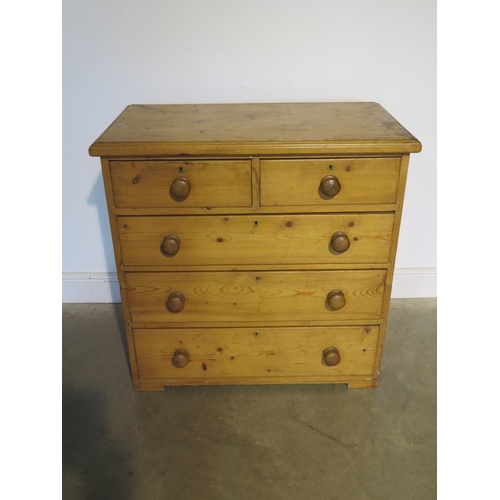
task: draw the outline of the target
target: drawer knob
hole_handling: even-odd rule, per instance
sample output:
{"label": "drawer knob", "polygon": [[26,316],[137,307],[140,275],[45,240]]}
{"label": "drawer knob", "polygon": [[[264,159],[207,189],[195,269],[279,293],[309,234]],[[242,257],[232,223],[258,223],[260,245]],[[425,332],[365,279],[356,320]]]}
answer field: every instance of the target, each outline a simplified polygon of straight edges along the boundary
{"label": "drawer knob", "polygon": [[179,292],[172,292],[169,296],[166,303],[166,307],[169,311],[173,313],[177,313],[181,311],[184,307],[185,303],[185,298],[183,294]]}
{"label": "drawer knob", "polygon": [[334,366],[339,364],[341,360],[341,358],[338,349],[334,347],[327,347],[323,352],[323,359],[324,363],[328,366]]}
{"label": "drawer knob", "polygon": [[189,180],[185,177],[176,177],[173,181],[170,187],[170,193],[172,197],[173,197],[175,201],[184,201],[189,196],[191,188],[191,184]]}
{"label": "drawer knob", "polygon": [[343,253],[349,249],[350,245],[350,241],[347,235],[344,232],[338,231],[333,234],[331,241],[333,250],[338,253]]}
{"label": "drawer knob", "polygon": [[172,358],[172,364],[177,368],[182,368],[186,366],[188,362],[189,358],[189,353],[185,350],[176,350]]}
{"label": "drawer knob", "polygon": [[328,294],[327,299],[327,303],[329,307],[333,310],[339,310],[343,308],[345,306],[346,302],[345,297],[342,291],[338,290],[333,290]]}
{"label": "drawer knob", "polygon": [[339,193],[341,189],[341,185],[337,177],[332,175],[328,175],[330,176],[326,176],[321,180],[320,187],[321,192],[328,198],[332,198]]}
{"label": "drawer knob", "polygon": [[180,248],[181,243],[179,237],[173,234],[165,236],[160,247],[160,251],[164,256],[169,257],[175,256],[178,252]]}

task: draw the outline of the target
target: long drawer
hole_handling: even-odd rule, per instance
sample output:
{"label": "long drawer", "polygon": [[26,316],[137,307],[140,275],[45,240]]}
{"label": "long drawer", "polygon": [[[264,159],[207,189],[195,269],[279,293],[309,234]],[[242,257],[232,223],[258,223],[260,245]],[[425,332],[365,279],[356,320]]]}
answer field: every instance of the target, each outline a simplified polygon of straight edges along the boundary
{"label": "long drawer", "polygon": [[204,207],[251,207],[251,161],[243,159],[239,160],[200,160],[188,160],[114,161],[110,162],[110,168],[115,206],[119,208],[162,208],[177,207],[181,208]]}
{"label": "long drawer", "polygon": [[223,322],[260,323],[264,322],[276,324],[294,322],[299,323],[321,321],[326,322],[350,320],[376,320],[381,318],[386,270],[368,270],[364,271],[237,272],[193,272],[147,273],[139,272],[125,273],[132,323],[165,323],[182,326],[199,323],[205,325]]}
{"label": "long drawer", "polygon": [[[196,379],[203,381],[232,378],[285,377],[333,377],[341,375],[370,375],[373,371],[379,328],[375,326],[347,327],[268,328],[170,329],[134,329],[134,341],[140,379]],[[338,353],[330,360],[323,355],[329,349],[335,349]],[[336,365],[330,366],[326,362],[332,362]]]}
{"label": "long drawer", "polygon": [[386,264],[389,258],[394,217],[391,213],[381,214],[359,214],[264,216],[196,216],[174,217],[163,216],[149,217],[118,217],[118,223],[123,264],[127,266],[189,266],[255,264],[313,264],[363,263]]}
{"label": "long drawer", "polygon": [[396,203],[399,178],[399,170],[400,158],[334,158],[261,160],[261,193],[260,197],[262,206],[324,206],[370,204],[387,204]]}

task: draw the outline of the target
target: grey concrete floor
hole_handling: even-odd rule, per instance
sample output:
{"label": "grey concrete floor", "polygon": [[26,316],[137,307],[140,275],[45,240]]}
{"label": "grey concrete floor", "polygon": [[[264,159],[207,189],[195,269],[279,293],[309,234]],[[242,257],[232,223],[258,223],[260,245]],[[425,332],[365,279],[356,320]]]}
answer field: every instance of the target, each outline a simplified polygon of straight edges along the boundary
{"label": "grey concrete floor", "polygon": [[396,299],[391,305],[379,386],[375,389],[349,389],[344,385],[183,387],[169,388],[157,393],[135,393],[130,380],[120,304],[63,304],[63,499],[100,500],[170,499],[215,500],[234,499],[319,500],[436,499],[436,299]]}

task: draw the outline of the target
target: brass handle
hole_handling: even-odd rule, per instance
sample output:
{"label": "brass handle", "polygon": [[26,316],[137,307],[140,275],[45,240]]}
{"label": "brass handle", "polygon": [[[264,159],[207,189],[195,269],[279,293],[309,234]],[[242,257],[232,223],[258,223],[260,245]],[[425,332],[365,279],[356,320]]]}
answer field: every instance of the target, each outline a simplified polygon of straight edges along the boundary
{"label": "brass handle", "polygon": [[173,181],[170,187],[170,193],[172,197],[173,197],[175,201],[184,201],[189,196],[191,188],[191,184],[189,180],[185,177],[176,177]]}
{"label": "brass handle", "polygon": [[176,350],[172,358],[172,364],[177,368],[182,368],[186,366],[189,360],[189,354],[187,351],[183,350]]}
{"label": "brass handle", "polygon": [[342,291],[338,290],[333,290],[328,294],[327,299],[327,303],[329,307],[333,310],[339,310],[343,308],[345,306],[346,302],[345,297]]}
{"label": "brass handle", "polygon": [[332,198],[339,193],[341,189],[341,185],[337,177],[332,175],[328,175],[330,176],[326,176],[321,180],[320,187],[321,192],[328,198]]}
{"label": "brass handle", "polygon": [[172,292],[169,296],[167,300],[166,305],[167,310],[173,313],[177,313],[181,311],[184,307],[185,303],[185,298],[183,294],[179,292]]}
{"label": "brass handle", "polygon": [[343,253],[349,249],[350,245],[350,241],[347,235],[344,232],[338,231],[333,234],[331,241],[333,250],[338,253]]}
{"label": "brass handle", "polygon": [[324,363],[328,366],[334,366],[339,364],[341,360],[341,357],[337,348],[333,347],[328,347],[330,348],[326,348],[323,352],[323,359]]}
{"label": "brass handle", "polygon": [[160,250],[163,255],[167,257],[171,257],[176,255],[180,248],[181,243],[179,237],[173,234],[165,236],[160,246]]}

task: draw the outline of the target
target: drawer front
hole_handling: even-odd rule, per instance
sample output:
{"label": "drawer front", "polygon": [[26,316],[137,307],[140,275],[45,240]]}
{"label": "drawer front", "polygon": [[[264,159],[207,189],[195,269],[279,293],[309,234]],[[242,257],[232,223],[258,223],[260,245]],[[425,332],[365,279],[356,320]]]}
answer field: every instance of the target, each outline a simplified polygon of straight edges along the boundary
{"label": "drawer front", "polygon": [[[323,377],[344,375],[373,375],[378,333],[378,326],[359,326],[355,327],[265,328],[228,328],[204,330],[196,329],[134,329],[134,340],[140,379],[189,379],[210,380],[227,378],[276,377]],[[331,367],[325,363],[322,352],[331,347],[336,348],[340,357],[339,363]],[[186,364],[181,367],[173,366],[174,355],[178,364]]]}
{"label": "drawer front", "polygon": [[[262,206],[323,206],[371,204],[396,204],[400,162],[399,158],[354,158],[352,159],[305,159],[261,160],[261,192],[260,197]],[[341,190],[332,197],[333,192],[326,188],[334,189],[334,185]],[[332,176],[336,178],[330,185],[327,179]],[[328,194],[323,193],[321,186],[323,186]]]}
{"label": "drawer front", "polygon": [[125,266],[188,266],[258,264],[288,264],[387,263],[389,259],[394,216],[389,214],[292,215],[286,216],[244,216],[118,217],[118,223],[123,262]]}
{"label": "drawer front", "polygon": [[187,161],[179,160],[177,161],[111,161],[110,165],[115,207],[120,208],[155,208],[184,207],[188,208],[199,207],[251,207],[251,160],[201,160]]}
{"label": "drawer front", "polygon": [[365,271],[241,272],[211,272],[125,273],[132,322],[179,324],[233,322],[256,323],[269,322],[273,323],[286,322],[357,320],[375,320],[381,318],[386,270],[371,270]]}

